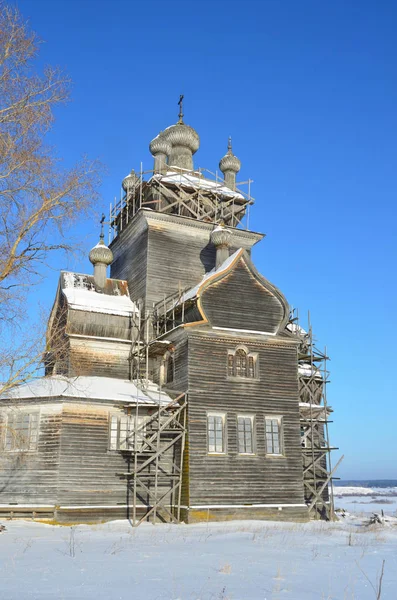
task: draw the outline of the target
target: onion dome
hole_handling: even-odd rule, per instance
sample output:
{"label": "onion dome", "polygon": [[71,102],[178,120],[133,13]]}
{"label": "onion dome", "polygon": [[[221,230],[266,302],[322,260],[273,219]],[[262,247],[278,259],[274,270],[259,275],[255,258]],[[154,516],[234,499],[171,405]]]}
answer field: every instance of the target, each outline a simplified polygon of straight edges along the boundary
{"label": "onion dome", "polygon": [[113,254],[110,248],[106,246],[103,240],[103,234],[101,234],[100,239],[97,245],[92,248],[89,254],[89,258],[90,262],[94,265],[99,264],[103,264],[107,266],[113,262]]}
{"label": "onion dome", "polygon": [[198,133],[194,129],[188,125],[182,122],[184,121],[179,121],[178,123],[167,128],[163,133],[163,137],[173,146],[180,146],[188,148],[193,154],[199,149],[200,141]]}
{"label": "onion dome", "polygon": [[122,187],[125,192],[126,192],[131,189],[136,185],[140,178],[136,175],[134,170],[132,170],[130,174],[129,174],[123,179],[122,183]]}
{"label": "onion dome", "polygon": [[239,172],[241,167],[241,163],[239,159],[233,154],[232,149],[231,137],[229,137],[227,154],[220,160],[219,167],[221,172],[225,173],[231,171],[235,173]]}
{"label": "onion dome", "polygon": [[159,132],[161,133],[155,137],[150,143],[149,148],[152,155],[155,156],[159,154],[163,154],[168,156],[171,152],[172,148],[171,143],[164,137],[163,132]]}
{"label": "onion dome", "polygon": [[217,248],[222,247],[229,247],[230,239],[231,235],[231,231],[225,228],[222,224],[218,224],[211,233],[211,241]]}

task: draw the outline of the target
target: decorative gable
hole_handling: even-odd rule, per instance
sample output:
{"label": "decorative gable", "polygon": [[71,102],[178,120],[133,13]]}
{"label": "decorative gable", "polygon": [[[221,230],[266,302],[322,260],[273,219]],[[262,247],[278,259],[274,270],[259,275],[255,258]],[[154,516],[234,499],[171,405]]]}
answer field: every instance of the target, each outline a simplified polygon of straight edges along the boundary
{"label": "decorative gable", "polygon": [[289,314],[288,305],[283,295],[263,277],[256,270],[246,252],[240,250],[235,254],[235,258],[226,269],[216,273],[205,282],[199,294],[199,304],[201,312],[212,326],[233,329],[257,331],[275,334],[284,327]]}

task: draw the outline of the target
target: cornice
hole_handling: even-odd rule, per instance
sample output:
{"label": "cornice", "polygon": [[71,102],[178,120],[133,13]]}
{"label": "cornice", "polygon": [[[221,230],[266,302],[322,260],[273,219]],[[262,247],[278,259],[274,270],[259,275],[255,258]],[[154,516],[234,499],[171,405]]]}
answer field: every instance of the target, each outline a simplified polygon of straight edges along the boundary
{"label": "cornice", "polygon": [[[180,228],[181,226],[193,229],[198,229],[207,232],[209,236],[214,227],[214,223],[201,221],[189,217],[157,212],[146,208],[140,208],[131,220],[125,227],[109,245],[111,248],[118,239],[123,237],[129,231],[135,227],[143,219],[142,226],[145,222],[149,227],[152,222],[162,222],[176,225]],[[265,234],[257,232],[230,227],[227,228],[232,232],[232,241],[240,239],[245,240],[254,240],[252,246],[264,238]],[[235,247],[239,244],[233,244]]]}

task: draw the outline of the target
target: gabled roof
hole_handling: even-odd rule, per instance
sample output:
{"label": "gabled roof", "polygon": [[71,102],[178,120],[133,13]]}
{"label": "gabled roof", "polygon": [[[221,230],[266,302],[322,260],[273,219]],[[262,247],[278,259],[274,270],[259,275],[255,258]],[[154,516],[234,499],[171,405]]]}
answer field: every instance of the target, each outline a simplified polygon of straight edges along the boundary
{"label": "gabled roof", "polygon": [[130,299],[127,282],[122,280],[111,279],[107,279],[105,288],[101,289],[96,286],[93,275],[80,274],[62,271],[60,279],[60,288],[65,297],[70,308],[83,311],[123,316],[130,316],[139,312],[137,307]]}

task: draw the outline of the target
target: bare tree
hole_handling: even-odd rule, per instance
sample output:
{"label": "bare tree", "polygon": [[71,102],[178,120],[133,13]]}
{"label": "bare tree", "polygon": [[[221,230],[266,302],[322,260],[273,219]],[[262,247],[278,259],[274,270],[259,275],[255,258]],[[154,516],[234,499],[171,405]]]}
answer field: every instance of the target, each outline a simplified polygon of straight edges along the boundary
{"label": "bare tree", "polygon": [[63,170],[54,149],[47,144],[46,135],[54,122],[54,108],[69,99],[70,80],[58,68],[48,67],[39,75],[34,65],[41,42],[23,20],[18,10],[0,2],[0,332],[1,336],[0,355],[0,392],[22,382],[36,369],[40,352],[32,335],[26,335],[21,344],[14,344],[15,336],[11,335],[8,326],[19,327],[22,320],[26,295],[31,286],[39,281],[51,255],[56,251],[70,249],[65,236],[66,229],[97,200],[98,194],[100,164],[84,158],[71,169]]}

